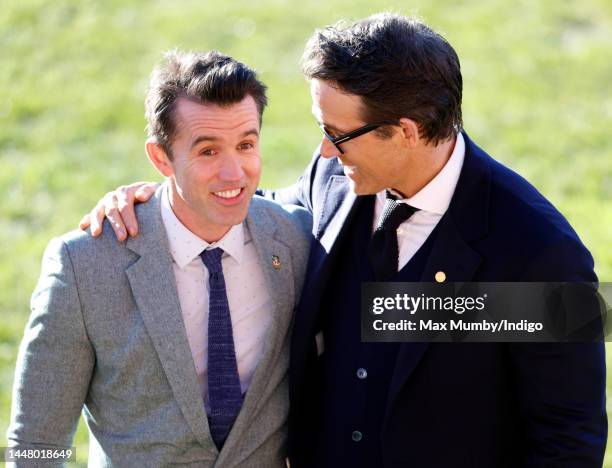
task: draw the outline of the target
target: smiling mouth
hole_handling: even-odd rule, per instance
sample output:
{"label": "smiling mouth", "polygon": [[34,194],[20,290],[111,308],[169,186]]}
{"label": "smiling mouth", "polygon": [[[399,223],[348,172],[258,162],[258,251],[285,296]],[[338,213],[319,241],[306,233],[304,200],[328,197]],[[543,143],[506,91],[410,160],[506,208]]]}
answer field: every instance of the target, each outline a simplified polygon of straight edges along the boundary
{"label": "smiling mouth", "polygon": [[224,206],[233,206],[240,205],[244,202],[246,195],[246,187],[238,187],[240,188],[235,188],[213,192],[212,191],[212,195],[217,202],[218,203]]}
{"label": "smiling mouth", "polygon": [[235,189],[216,192],[213,192],[215,196],[217,196],[225,199],[229,199],[237,197],[241,192],[242,190],[241,188],[237,188]]}

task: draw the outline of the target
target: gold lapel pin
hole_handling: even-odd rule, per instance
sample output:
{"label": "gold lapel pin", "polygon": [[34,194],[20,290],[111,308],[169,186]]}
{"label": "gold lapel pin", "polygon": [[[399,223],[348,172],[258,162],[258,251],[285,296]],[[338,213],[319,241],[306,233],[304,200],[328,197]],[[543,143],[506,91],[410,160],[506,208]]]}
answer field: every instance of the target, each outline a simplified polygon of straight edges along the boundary
{"label": "gold lapel pin", "polygon": [[446,279],[446,275],[443,271],[439,271],[435,273],[435,281],[439,283],[441,283],[445,281]]}
{"label": "gold lapel pin", "polygon": [[272,264],[273,268],[277,269],[277,270],[281,268],[281,263],[280,259],[277,255],[273,255],[272,258]]}

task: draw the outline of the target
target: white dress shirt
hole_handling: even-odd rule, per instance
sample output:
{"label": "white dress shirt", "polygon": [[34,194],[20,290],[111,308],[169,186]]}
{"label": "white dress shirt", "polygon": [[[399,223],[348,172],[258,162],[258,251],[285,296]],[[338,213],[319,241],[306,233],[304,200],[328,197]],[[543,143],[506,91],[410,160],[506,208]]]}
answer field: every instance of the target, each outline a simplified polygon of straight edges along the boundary
{"label": "white dress shirt", "polygon": [[223,249],[222,265],[231,317],[237,363],[242,392],[246,392],[262,354],[267,331],[272,319],[271,299],[250,233],[245,223],[233,226],[223,238],[216,242],[209,244],[194,234],[178,220],[170,205],[166,187],[161,198],[161,215],[168,236],[170,252],[173,259],[173,269],[183,318],[198,380],[207,412],[211,412],[208,401],[207,362],[209,291],[209,273],[199,255],[204,249],[218,247]]}
{"label": "white dress shirt", "polygon": [[[420,209],[400,225],[397,230],[399,256],[398,265],[400,270],[405,266],[425,242],[447,210],[456,187],[463,164],[465,153],[465,142],[463,136],[459,132],[452,154],[440,172],[424,187],[412,197],[397,201]],[[384,190],[376,194],[373,222],[373,231],[380,222],[386,198],[386,191]]]}

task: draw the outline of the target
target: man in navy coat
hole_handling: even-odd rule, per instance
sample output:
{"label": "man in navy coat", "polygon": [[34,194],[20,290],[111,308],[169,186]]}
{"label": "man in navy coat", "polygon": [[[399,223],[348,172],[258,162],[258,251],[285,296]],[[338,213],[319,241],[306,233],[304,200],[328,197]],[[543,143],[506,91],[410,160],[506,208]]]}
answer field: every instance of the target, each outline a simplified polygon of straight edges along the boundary
{"label": "man in navy coat", "polygon": [[[277,200],[301,205],[312,211],[314,240],[301,304],[295,318],[290,367],[291,427],[291,467],[596,467],[602,464],[607,439],[604,344],[600,343],[362,343],[360,331],[361,282],[370,281],[480,281],[493,282],[596,281],[593,259],[565,218],[528,182],[484,153],[462,129],[462,79],[458,56],[445,39],[418,20],[390,14],[379,14],[362,20],[316,31],[306,46],[302,68],[311,85],[313,114],[325,135],[311,163],[296,185],[272,194]],[[381,244],[375,238],[390,225],[393,236]],[[119,191],[120,203],[133,199],[134,189]],[[136,223],[127,209],[121,211],[130,230]],[[118,221],[114,195],[109,214]]]}

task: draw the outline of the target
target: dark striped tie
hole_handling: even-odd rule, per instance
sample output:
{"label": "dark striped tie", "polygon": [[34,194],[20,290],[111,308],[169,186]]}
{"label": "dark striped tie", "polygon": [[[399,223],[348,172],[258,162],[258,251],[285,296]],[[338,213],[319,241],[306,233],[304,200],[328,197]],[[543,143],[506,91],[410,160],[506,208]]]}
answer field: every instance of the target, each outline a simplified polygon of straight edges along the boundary
{"label": "dark striped tie", "polygon": [[240,410],[243,400],[237,366],[234,344],[231,319],[221,261],[223,250],[219,248],[205,250],[200,255],[209,273],[209,284],[210,288],[209,301],[208,332],[208,387],[210,407],[209,424],[212,438],[220,451]]}
{"label": "dark striped tie", "polygon": [[368,247],[368,257],[377,281],[387,281],[398,272],[398,258],[399,254],[397,236],[397,229],[401,223],[409,218],[418,210],[410,205],[403,203],[398,203],[393,195],[387,192],[387,196],[380,222],[375,230]]}

